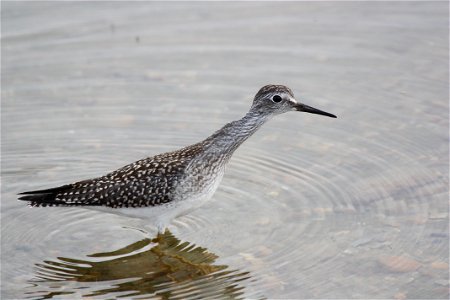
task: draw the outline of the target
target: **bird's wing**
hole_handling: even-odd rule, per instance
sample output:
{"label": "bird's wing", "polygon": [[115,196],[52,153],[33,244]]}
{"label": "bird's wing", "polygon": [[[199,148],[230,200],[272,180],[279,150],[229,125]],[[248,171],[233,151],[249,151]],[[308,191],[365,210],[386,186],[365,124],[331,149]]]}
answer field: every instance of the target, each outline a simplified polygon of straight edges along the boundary
{"label": "bird's wing", "polygon": [[124,207],[131,207],[154,206],[172,201],[172,192],[174,186],[183,175],[184,170],[191,159],[198,151],[198,144],[169,153],[162,154],[140,160],[108,174],[104,176],[49,189],[25,192],[20,194],[19,200],[29,201],[30,206],[106,206],[115,208]]}

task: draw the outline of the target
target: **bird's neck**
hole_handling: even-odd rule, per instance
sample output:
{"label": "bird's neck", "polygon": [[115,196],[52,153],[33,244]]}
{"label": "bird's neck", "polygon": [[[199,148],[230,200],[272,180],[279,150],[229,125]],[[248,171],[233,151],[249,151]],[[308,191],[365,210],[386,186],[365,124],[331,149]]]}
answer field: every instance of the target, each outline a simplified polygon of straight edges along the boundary
{"label": "bird's neck", "polygon": [[217,131],[205,140],[205,151],[209,154],[223,155],[229,158],[238,147],[262,126],[271,117],[266,115],[262,115],[256,112],[250,111],[243,117],[239,120],[234,121],[227,124],[224,127]]}

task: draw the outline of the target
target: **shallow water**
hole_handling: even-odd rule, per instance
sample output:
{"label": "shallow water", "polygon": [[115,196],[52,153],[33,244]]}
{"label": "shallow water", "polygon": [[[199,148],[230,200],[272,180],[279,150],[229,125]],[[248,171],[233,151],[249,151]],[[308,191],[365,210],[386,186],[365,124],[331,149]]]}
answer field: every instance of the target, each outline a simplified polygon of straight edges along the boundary
{"label": "shallow water", "polygon": [[[444,2],[346,3],[155,3],[22,3],[2,2],[2,198],[1,202],[2,298],[77,297],[108,298],[120,296],[171,298],[225,297],[232,298],[449,298],[448,255],[448,4]],[[338,119],[290,112],[269,122],[237,151],[212,202],[171,224],[168,251],[162,252],[145,220],[137,220],[79,208],[32,209],[15,199],[18,192],[49,187],[101,175],[135,160],[197,142],[227,122],[242,117],[259,87],[270,82],[290,85],[299,100],[338,115]]]}

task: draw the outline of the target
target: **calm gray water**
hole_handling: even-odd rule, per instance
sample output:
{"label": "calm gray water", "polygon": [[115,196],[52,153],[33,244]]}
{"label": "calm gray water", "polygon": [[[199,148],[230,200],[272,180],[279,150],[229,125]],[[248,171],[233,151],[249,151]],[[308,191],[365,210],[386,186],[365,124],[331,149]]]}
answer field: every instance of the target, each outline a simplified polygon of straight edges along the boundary
{"label": "calm gray water", "polygon": [[[2,2],[2,129],[1,258],[2,299],[48,297],[110,299],[115,297],[180,299],[197,298],[360,298],[437,299],[449,297],[448,90],[448,2],[342,2],[160,3],[156,2],[112,3]],[[291,87],[299,100],[338,115],[338,119],[298,113],[285,114],[269,122],[237,151],[213,200],[200,209],[175,221],[165,235],[155,239],[155,232],[143,221],[77,208],[32,209],[15,199],[18,192],[56,186],[101,175],[141,158],[182,147],[201,140],[226,123],[242,116],[249,108],[253,95],[266,83],[286,84]]]}

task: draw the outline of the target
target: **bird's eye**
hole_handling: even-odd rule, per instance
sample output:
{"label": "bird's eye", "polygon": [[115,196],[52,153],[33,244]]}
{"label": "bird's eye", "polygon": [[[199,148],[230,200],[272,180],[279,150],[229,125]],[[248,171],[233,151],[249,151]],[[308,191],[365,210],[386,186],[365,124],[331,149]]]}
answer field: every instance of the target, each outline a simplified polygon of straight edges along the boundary
{"label": "bird's eye", "polygon": [[272,97],[272,101],[276,103],[278,103],[282,101],[282,97],[278,95],[276,95]]}

